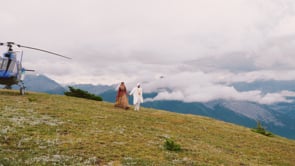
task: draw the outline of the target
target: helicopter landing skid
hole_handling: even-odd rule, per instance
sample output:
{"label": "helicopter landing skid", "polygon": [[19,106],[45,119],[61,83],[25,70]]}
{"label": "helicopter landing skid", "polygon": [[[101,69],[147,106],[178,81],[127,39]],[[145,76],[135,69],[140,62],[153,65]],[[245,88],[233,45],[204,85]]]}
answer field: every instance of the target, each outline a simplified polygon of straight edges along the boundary
{"label": "helicopter landing skid", "polygon": [[18,85],[19,85],[20,89],[20,94],[23,95],[25,94],[25,90],[26,86],[25,88],[23,81],[20,81]]}

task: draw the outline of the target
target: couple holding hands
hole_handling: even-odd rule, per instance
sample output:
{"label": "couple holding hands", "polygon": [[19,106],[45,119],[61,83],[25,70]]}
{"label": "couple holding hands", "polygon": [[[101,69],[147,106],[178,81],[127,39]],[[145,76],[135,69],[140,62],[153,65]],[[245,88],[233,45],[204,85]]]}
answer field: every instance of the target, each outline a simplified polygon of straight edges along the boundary
{"label": "couple holding hands", "polygon": [[127,95],[133,95],[133,99],[134,109],[135,111],[139,111],[140,107],[140,103],[143,103],[143,100],[142,89],[139,83],[137,83],[137,86],[133,88],[131,92],[128,94],[127,89],[124,83],[125,82],[121,82],[121,84],[119,85],[116,97],[115,107],[119,107],[122,108],[127,109],[131,108],[129,106],[128,97]]}

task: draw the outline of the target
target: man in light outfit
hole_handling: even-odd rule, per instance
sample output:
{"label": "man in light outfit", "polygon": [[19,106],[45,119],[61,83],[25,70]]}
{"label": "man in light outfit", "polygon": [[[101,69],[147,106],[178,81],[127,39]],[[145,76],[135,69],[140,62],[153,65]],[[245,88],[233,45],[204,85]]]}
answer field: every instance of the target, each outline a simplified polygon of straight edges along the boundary
{"label": "man in light outfit", "polygon": [[144,103],[143,102],[142,87],[141,89],[139,82],[136,87],[134,87],[130,93],[130,95],[133,95],[133,103],[135,107],[134,106],[134,110],[139,111],[140,107],[140,103]]}

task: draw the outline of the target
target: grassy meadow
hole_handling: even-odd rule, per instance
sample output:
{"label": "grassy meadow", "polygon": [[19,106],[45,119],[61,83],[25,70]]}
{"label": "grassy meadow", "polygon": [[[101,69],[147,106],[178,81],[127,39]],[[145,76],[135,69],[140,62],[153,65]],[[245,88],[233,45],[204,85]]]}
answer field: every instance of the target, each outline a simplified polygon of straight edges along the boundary
{"label": "grassy meadow", "polygon": [[[201,116],[179,114],[170,112],[141,107],[141,111],[125,110],[114,107],[113,103],[103,102],[59,95],[53,95],[29,92],[23,96],[19,96],[18,91],[8,90],[0,90],[0,165],[70,165],[125,165],[129,166],[146,165],[164,166],[177,165],[225,165],[244,166],[267,165],[277,165],[290,166],[295,165],[295,141],[277,136],[269,137],[256,133],[247,128]],[[182,147],[180,151],[170,151],[164,148],[164,144],[167,137],[173,140]]]}

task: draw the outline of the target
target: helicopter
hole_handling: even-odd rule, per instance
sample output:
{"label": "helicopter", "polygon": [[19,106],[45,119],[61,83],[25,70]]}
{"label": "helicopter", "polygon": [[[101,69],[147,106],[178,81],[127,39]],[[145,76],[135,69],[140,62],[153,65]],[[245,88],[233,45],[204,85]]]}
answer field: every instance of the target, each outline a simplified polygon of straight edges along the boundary
{"label": "helicopter", "polygon": [[11,89],[13,84],[14,85],[18,85],[20,89],[20,94],[23,95],[25,94],[25,90],[26,88],[23,81],[24,80],[24,76],[26,71],[33,71],[31,72],[35,71],[33,70],[26,69],[22,67],[23,51],[23,50],[18,51],[14,51],[13,47],[24,48],[31,49],[43,52],[62,57],[68,59],[72,59],[69,57],[65,56],[49,51],[46,50],[33,47],[21,45],[13,42],[8,42],[4,43],[0,42],[0,46],[7,46],[8,50],[3,55],[3,57],[0,57],[0,84],[4,85],[5,90],[6,89]]}

